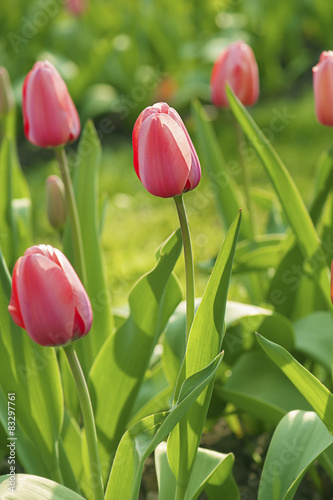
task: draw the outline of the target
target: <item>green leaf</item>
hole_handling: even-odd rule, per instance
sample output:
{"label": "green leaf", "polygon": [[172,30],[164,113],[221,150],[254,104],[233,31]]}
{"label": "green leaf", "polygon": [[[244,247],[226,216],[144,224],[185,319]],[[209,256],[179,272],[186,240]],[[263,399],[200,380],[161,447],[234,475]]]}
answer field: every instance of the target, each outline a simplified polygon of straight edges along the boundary
{"label": "green leaf", "polygon": [[[204,489],[216,490],[219,498],[235,500],[240,497],[237,494],[237,488],[232,490],[233,497],[226,495],[225,486],[227,486],[228,479],[231,475],[234,462],[234,458],[233,454],[223,454],[209,449],[198,448],[198,450],[194,464],[193,471],[184,500],[195,500]],[[167,458],[167,446],[164,441],[155,449],[155,462],[159,494],[159,500],[168,500],[175,498],[176,486],[175,478],[170,468]],[[213,491],[209,497],[212,498]]]}
{"label": "green leaf", "polygon": [[252,351],[241,356],[232,368],[231,374],[223,385],[216,384],[215,390],[220,397],[225,401],[269,424],[276,425],[285,414],[290,411],[296,409],[303,409],[307,410],[312,408],[305,399],[275,364],[262,352]]}
{"label": "green leaf", "polygon": [[[294,232],[303,255],[313,267],[313,275],[320,285],[321,292],[326,301],[327,305],[331,306],[329,290],[330,286],[327,269],[320,258],[319,253],[321,249],[320,241],[310,216],[292,178],[288,171],[266,137],[255,123],[248,112],[235,95],[230,87],[227,85],[227,94],[231,109],[246,135],[251,142],[262,162],[270,178],[290,225]],[[313,259],[312,263],[309,259]]]}
{"label": "green leaf", "polygon": [[185,380],[181,387],[178,400],[168,412],[155,414],[147,417],[133,425],[124,435],[121,440],[114,461],[106,493],[105,500],[137,500],[140,486],[144,462],[160,442],[164,440],[179,421],[193,404],[200,394],[213,378],[222,359],[223,353],[220,353],[211,363],[202,370]]}
{"label": "green leaf", "polygon": [[[200,150],[202,155],[202,163],[207,170],[214,193],[219,213],[224,223],[225,229],[229,228],[242,205],[242,197],[237,185],[231,173],[226,170],[226,164],[217,138],[211,122],[200,102],[196,100],[193,104],[192,108]],[[243,236],[247,238],[252,237],[247,220],[247,215],[243,213],[244,223],[240,231]]]}
{"label": "green leaf", "polygon": [[333,320],[331,312],[318,311],[311,314],[300,319],[294,323],[295,336],[296,342],[296,349],[304,353],[313,359],[324,365],[329,372],[331,369],[332,363],[333,341]]}
{"label": "green leaf", "polygon": [[281,420],[275,431],[267,453],[261,478],[259,488],[258,500],[289,500],[293,499],[302,478],[311,465],[333,442],[333,438],[329,433],[327,429],[322,422],[314,412],[305,412],[296,410],[289,413]]}
{"label": "green leaf", "polygon": [[272,342],[257,334],[257,339],[260,345],[268,355],[277,365],[290,380],[310,404],[324,423],[332,435],[333,433],[333,396],[327,388],[312,374],[297,361],[293,358],[291,354],[280,346]]}
{"label": "green leaf", "polygon": [[224,346],[227,354],[231,353],[237,349],[237,345],[244,342],[250,344],[254,338],[253,334],[257,329],[264,336],[274,341],[276,340],[288,350],[294,349],[294,332],[292,323],[285,317],[269,309],[248,304],[245,304],[233,301],[228,301],[226,311],[226,326],[227,330],[233,326],[240,324],[244,327],[240,338],[232,332],[227,331],[225,338],[225,342]]}
{"label": "green leaf", "polygon": [[[98,177],[101,159],[101,146],[92,121],[88,121],[82,133],[77,153],[71,163],[74,170],[74,188],[80,223],[81,227],[87,277],[86,289],[90,299],[93,311],[93,324],[89,335],[80,340],[76,347],[84,373],[88,375],[90,368],[100,349],[111,332],[113,325],[110,296],[105,277],[105,268],[101,249],[99,223],[98,196]],[[65,239],[65,253],[71,255],[70,229],[67,224]]]}
{"label": "green leaf", "polygon": [[[40,449],[35,444],[33,436],[27,436],[22,430],[19,419],[16,419],[15,426],[16,448],[17,455],[22,466],[27,473],[32,473],[42,475],[48,475],[48,470],[47,465],[42,459]],[[0,387],[0,417],[1,423],[4,429],[7,429],[8,425],[8,397],[3,392]]]}
{"label": "green leaf", "polygon": [[[11,482],[7,475],[0,477],[0,497],[4,500],[73,500],[84,500],[83,497],[71,490],[55,482],[45,478],[33,475],[21,474],[15,474],[15,484]],[[11,486],[12,483],[15,486]]]}
{"label": "green leaf", "polygon": [[[151,355],[159,337],[165,326],[168,319],[181,299],[181,294],[178,282],[171,274],[182,247],[181,234],[179,229],[162,246],[158,254],[158,261],[153,270],[141,278],[133,288],[129,297],[130,315],[115,333],[107,340],[96,359],[92,367],[89,378],[89,386],[95,411],[97,431],[99,438],[101,461],[109,462],[113,457],[121,437],[129,421],[136,397],[149,363]],[[112,382],[112,391],[109,390]]]}
{"label": "green leaf", "polygon": [[0,184],[1,188],[0,203],[0,243],[2,251],[8,263],[10,268],[12,268],[16,260],[31,243],[32,233],[31,208],[31,203],[26,182],[21,171],[17,158],[14,143],[12,138],[5,137],[1,143],[0,154]]}
{"label": "green leaf", "polygon": [[[220,352],[225,328],[225,313],[228,290],[235,250],[238,236],[241,217],[241,212],[227,234],[200,304],[194,318],[190,332],[186,351],[175,392],[175,397],[178,396],[179,386],[184,379],[201,369],[206,365]],[[207,414],[213,387],[213,382],[200,396],[194,406],[190,410],[183,422],[172,431],[168,441],[168,457],[171,468],[177,479],[181,473],[184,484],[188,483]],[[186,456],[182,452],[186,449]]]}

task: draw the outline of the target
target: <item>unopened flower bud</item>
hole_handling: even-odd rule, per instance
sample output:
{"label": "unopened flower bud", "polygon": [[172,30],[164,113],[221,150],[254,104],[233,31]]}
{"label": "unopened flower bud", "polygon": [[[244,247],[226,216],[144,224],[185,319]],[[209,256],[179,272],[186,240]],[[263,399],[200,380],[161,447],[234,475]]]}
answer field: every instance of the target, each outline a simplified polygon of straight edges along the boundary
{"label": "unopened flower bud", "polygon": [[65,190],[64,185],[60,177],[56,175],[50,175],[46,180],[47,213],[49,221],[52,226],[57,229],[61,229],[64,225],[66,220],[66,207]]}

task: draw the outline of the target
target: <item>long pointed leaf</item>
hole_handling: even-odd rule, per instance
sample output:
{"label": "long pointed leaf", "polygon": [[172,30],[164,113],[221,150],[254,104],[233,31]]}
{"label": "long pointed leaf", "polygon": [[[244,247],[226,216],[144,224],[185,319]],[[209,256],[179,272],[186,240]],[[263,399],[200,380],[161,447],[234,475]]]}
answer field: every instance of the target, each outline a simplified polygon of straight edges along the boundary
{"label": "long pointed leaf", "polygon": [[179,397],[175,405],[171,408],[169,412],[161,413],[149,416],[133,425],[124,435],[119,445],[112,468],[106,494],[105,500],[137,500],[140,486],[144,462],[160,442],[164,440],[170,432],[192,405],[200,394],[213,378],[222,359],[222,352],[204,369],[185,380],[181,387]]}
{"label": "long pointed leaf", "polygon": [[263,164],[271,180],[273,186],[278,196],[287,218],[294,232],[303,255],[307,259],[313,259],[314,276],[320,285],[322,294],[326,301],[327,305],[331,306],[329,292],[330,288],[328,270],[323,264],[319,254],[321,247],[320,241],[310,216],[292,178],[282,161],[265,136],[256,124],[245,108],[240,102],[233,92],[231,88],[227,85],[227,94],[231,109],[236,118],[255,149]]}
{"label": "long pointed leaf", "polygon": [[258,500],[292,500],[300,483],[302,478],[311,465],[329,446],[333,444],[333,438],[317,415],[313,412],[296,411],[289,412],[280,422],[275,431],[267,453],[260,482]]}
{"label": "long pointed leaf", "polygon": [[[235,181],[231,174],[226,171],[226,164],[218,141],[213,127],[205,111],[199,101],[194,101],[192,108],[200,150],[202,154],[202,162],[207,170],[209,178],[214,190],[217,207],[226,229],[230,227],[237,213],[242,206],[242,201],[241,194]],[[243,214],[244,223],[240,230],[244,237],[251,238],[251,234],[246,214]]]}
{"label": "long pointed leaf", "polygon": [[[74,184],[75,194],[81,227],[87,277],[86,289],[92,304],[94,319],[90,334],[81,340],[76,347],[84,371],[87,376],[92,364],[104,342],[111,333],[113,325],[111,310],[110,294],[105,278],[104,265],[101,248],[100,239],[98,207],[98,176],[101,158],[101,146],[96,131],[92,122],[88,121],[83,131],[74,163]],[[70,255],[72,251],[68,225],[65,237],[65,252]]]}
{"label": "long pointed leaf", "polygon": [[[180,230],[177,230],[161,248],[158,255],[158,262],[152,271],[140,279],[131,291],[129,299],[130,311],[129,317],[106,342],[96,359],[92,367],[89,378],[89,382],[96,419],[97,431],[99,437],[101,460],[108,464],[113,457],[121,437],[129,421],[134,403],[155,345],[168,319],[182,298],[178,282],[170,277],[174,266],[179,256],[182,246]],[[106,466],[104,474],[108,474],[109,470]]]}
{"label": "long pointed leaf", "polygon": [[[234,255],[240,226],[241,212],[227,234],[200,304],[195,316],[189,336],[186,352],[176,388],[175,394],[177,398],[180,383],[194,373],[201,369],[213,359],[221,349],[225,327],[225,313],[228,290]],[[189,480],[204,425],[213,388],[213,382],[200,396],[183,421],[172,432],[168,441],[168,457],[171,468],[177,479],[181,475],[185,485]]]}
{"label": "long pointed leaf", "polygon": [[257,334],[257,339],[260,345],[268,355],[280,368],[310,404],[324,423],[332,435],[333,433],[333,396],[327,388],[312,374],[297,361],[293,357],[290,353],[280,346],[272,342]]}

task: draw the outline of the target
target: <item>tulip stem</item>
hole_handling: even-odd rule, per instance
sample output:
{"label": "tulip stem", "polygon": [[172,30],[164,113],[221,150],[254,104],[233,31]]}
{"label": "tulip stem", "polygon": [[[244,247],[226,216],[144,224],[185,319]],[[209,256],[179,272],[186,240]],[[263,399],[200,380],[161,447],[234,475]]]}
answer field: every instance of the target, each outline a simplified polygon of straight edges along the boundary
{"label": "tulip stem", "polygon": [[84,286],[87,285],[85,261],[83,247],[82,235],[73,187],[68,165],[67,157],[63,146],[55,148],[55,155],[57,159],[61,173],[65,189],[66,201],[68,210],[72,236],[75,264],[76,270]]}
{"label": "tulip stem", "polygon": [[90,464],[91,484],[95,500],[104,500],[104,491],[98,448],[97,436],[93,411],[88,388],[79,360],[72,344],[69,344],[63,348],[68,360],[77,389],[82,414],[86,437]]}
{"label": "tulip stem", "polygon": [[252,238],[255,234],[254,213],[252,207],[252,203],[250,191],[251,185],[251,174],[246,161],[244,153],[242,151],[242,145],[244,142],[244,135],[242,130],[238,122],[234,116],[234,117],[236,139],[238,152],[241,165],[243,178],[245,199],[249,215],[249,222]]}
{"label": "tulip stem", "polygon": [[194,317],[195,309],[194,273],[193,258],[190,234],[187,215],[182,194],[174,197],[176,205],[181,228],[184,252],[186,280],[186,341],[187,341]]}

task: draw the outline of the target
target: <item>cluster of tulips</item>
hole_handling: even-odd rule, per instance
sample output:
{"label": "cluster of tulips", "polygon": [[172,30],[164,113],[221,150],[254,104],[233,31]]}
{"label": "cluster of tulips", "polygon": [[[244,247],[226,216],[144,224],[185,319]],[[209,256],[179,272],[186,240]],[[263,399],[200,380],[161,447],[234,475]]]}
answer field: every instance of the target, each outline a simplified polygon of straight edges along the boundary
{"label": "cluster of tulips", "polygon": [[[8,310],[15,323],[26,331],[32,340],[43,346],[64,346],[67,350],[71,367],[73,363],[72,343],[89,333],[93,319],[92,308],[83,284],[85,280],[82,250],[82,236],[64,146],[80,136],[80,119],[65,83],[53,65],[46,61],[36,63],[24,81],[22,106],[25,137],[34,145],[44,148],[54,148],[62,176],[62,183],[57,176],[49,179],[50,217],[55,223],[66,216],[61,213],[62,204],[56,201],[60,198],[65,200],[73,239],[75,270],[65,255],[59,250],[47,245],[38,245],[28,248],[23,256],[18,259],[13,270],[11,299]],[[157,103],[143,110],[136,120],[133,130],[133,160],[135,172],[145,188],[154,196],[175,199],[182,231],[185,256],[187,293],[187,335],[193,322],[194,312],[193,271],[192,259],[183,194],[196,188],[201,178],[201,169],[199,159],[186,127],[177,111],[165,103]],[[211,76],[211,102],[218,107],[229,107],[226,90],[227,82],[244,106],[255,105],[259,96],[259,77],[257,64],[251,48],[244,42],[238,41],[227,47],[216,61]],[[316,114],[318,121],[324,125],[333,126],[333,106],[328,105],[333,99],[333,51],[322,52],[318,65],[313,68],[313,78]],[[12,98],[9,88],[8,75],[3,70],[0,81],[2,87],[0,108],[5,111],[11,107]],[[96,432],[86,438],[91,449],[91,459],[96,461],[97,448],[90,442],[96,439]],[[85,424],[93,422],[93,416],[82,409]]]}

